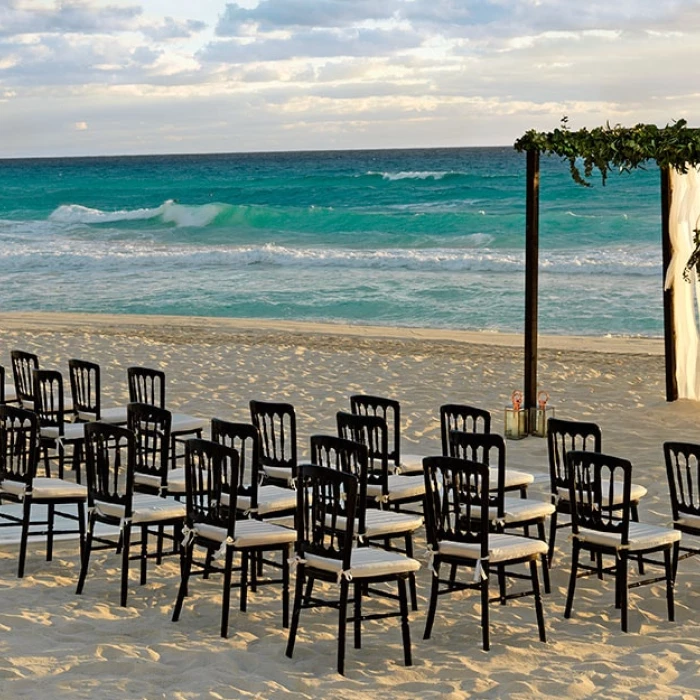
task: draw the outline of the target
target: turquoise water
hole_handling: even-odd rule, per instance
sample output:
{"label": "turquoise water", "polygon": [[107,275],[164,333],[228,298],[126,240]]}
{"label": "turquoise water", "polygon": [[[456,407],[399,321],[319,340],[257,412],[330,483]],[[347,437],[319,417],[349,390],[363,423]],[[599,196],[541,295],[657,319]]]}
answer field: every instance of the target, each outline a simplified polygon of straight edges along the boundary
{"label": "turquoise water", "polygon": [[[3,309],[247,317],[520,332],[523,326],[524,298],[525,157],[509,148],[444,149],[13,160],[0,161],[0,302]],[[662,301],[659,174],[657,169],[611,176],[604,188],[598,178],[590,189],[573,184],[564,163],[546,157],[542,162],[540,227],[540,329],[543,333],[658,336],[662,334]]]}

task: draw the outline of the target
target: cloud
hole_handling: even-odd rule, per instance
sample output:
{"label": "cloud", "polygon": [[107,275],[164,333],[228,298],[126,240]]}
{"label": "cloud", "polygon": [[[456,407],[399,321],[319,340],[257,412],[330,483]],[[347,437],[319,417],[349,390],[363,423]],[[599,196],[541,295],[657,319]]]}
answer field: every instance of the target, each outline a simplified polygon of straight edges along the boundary
{"label": "cloud", "polygon": [[74,127],[76,131],[86,131],[88,130],[88,126],[87,122],[83,121],[78,121],[80,122],[75,122]]}
{"label": "cloud", "polygon": [[142,26],[141,31],[147,36],[155,41],[165,41],[173,39],[186,39],[204,30],[207,26],[205,22],[194,20],[177,20],[170,17],[165,17],[162,23]]}

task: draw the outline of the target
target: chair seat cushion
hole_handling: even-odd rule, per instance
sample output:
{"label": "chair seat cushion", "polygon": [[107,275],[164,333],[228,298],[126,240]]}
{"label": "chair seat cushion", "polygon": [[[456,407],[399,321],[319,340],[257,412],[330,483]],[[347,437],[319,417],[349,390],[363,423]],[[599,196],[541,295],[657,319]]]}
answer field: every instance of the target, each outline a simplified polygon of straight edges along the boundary
{"label": "chair seat cushion", "polygon": [[[489,534],[489,563],[505,563],[527,557],[546,554],[548,550],[547,544],[540,540],[509,534]],[[469,543],[445,540],[439,543],[439,550],[440,554],[472,560],[480,559],[481,546],[479,542]]]}
{"label": "chair seat cushion", "polygon": [[[184,466],[173,469],[168,469],[167,474],[166,491],[171,494],[182,494],[186,493],[186,479]],[[161,480],[160,476],[150,474],[142,472],[135,472],[134,477],[134,481],[135,485],[148,487],[154,489],[160,489],[161,485]]]}
{"label": "chair seat cushion", "polygon": [[695,515],[691,514],[680,514],[678,519],[673,523],[683,528],[696,529],[700,532],[700,516]]}
{"label": "chair seat cushion", "polygon": [[[181,519],[184,521],[186,514],[186,508],[184,504],[174,500],[147,494],[134,494],[132,498],[132,513],[131,520],[133,524],[138,524]],[[125,515],[124,506],[107,502],[95,500],[95,508],[98,514],[117,519],[122,519]]]}
{"label": "chair seat cushion", "polygon": [[[534,481],[534,476],[530,473],[506,467],[504,481],[504,488],[510,490],[531,485]],[[498,468],[489,468],[489,474],[490,490],[496,490],[498,487]]]}
{"label": "chair seat cushion", "polygon": [[280,481],[285,481],[290,484],[292,480],[292,471],[291,467],[286,467],[267,465],[263,465],[263,469],[268,478]]}
{"label": "chair seat cushion", "polygon": [[171,413],[171,435],[191,433],[203,430],[207,424],[207,420],[186,414],[180,413]]}
{"label": "chair seat cushion", "polygon": [[[355,579],[378,577],[414,572],[420,569],[420,563],[416,560],[395,552],[388,552],[379,548],[361,547],[352,550],[349,576]],[[304,554],[304,560],[308,566],[325,571],[340,574],[342,570],[342,561],[312,554]]]}
{"label": "chair seat cushion", "polygon": [[[629,543],[628,550],[632,552],[642,551],[673,544],[681,539],[681,533],[677,530],[641,523],[629,522]],[[607,533],[581,528],[578,534],[573,534],[574,538],[580,541],[596,544],[617,549],[621,548],[621,537],[615,533]]]}
{"label": "chair seat cushion", "polygon": [[[87,490],[86,486],[57,478],[35,477],[32,482],[32,497],[36,500],[63,499],[87,499]],[[0,482],[0,491],[16,497],[22,497],[26,492],[26,486],[24,482],[20,482],[6,479]]]}
{"label": "chair seat cushion", "polygon": [[[410,498],[421,496],[425,494],[425,482],[423,476],[408,476],[399,474],[397,475],[389,475],[388,480],[388,501],[398,501]],[[382,489],[380,484],[367,484],[367,495],[371,498],[379,498],[382,494]]]}
{"label": "chair seat cushion", "polygon": [[[127,420],[127,411],[126,407],[111,407],[100,410],[100,421],[111,424],[126,424]],[[91,422],[96,420],[96,416],[95,412],[79,411],[77,413],[78,419],[82,421]]]}
{"label": "chair seat cushion", "polygon": [[551,516],[556,510],[555,506],[550,502],[541,501],[533,499],[505,498],[504,501],[505,519],[505,523],[509,524],[531,520],[542,519]]}
{"label": "chair seat cushion", "polygon": [[[295,490],[275,485],[263,485],[258,488],[258,502],[257,513],[262,516],[266,514],[295,509],[296,505],[297,495]],[[244,495],[238,495],[237,500],[237,506],[239,510],[247,512],[250,508],[251,497]]]}
{"label": "chair seat cushion", "polygon": [[[235,531],[234,548],[241,548],[272,546],[290,544],[296,542],[296,531],[281,526],[258,520],[240,520],[235,523]],[[227,532],[225,528],[201,523],[194,525],[195,535],[215,542],[222,543],[227,539]]]}
{"label": "chair seat cushion", "polygon": [[[640,485],[632,483],[630,493],[630,499],[632,503],[638,503],[647,493],[647,489]],[[615,481],[613,489],[613,505],[621,505],[623,501],[622,482]],[[609,505],[609,499],[607,495],[609,492],[609,480],[603,478],[601,482],[603,498],[603,505]],[[568,489],[558,489],[558,496],[560,500],[570,501]]]}
{"label": "chair seat cushion", "polygon": [[[64,430],[62,438],[65,441],[72,441],[84,439],[85,433],[85,423],[64,423]],[[59,432],[58,427],[49,426],[40,428],[40,434],[42,438],[55,439],[59,438]]]}
{"label": "chair seat cushion", "polygon": [[421,527],[423,523],[423,518],[419,515],[411,515],[387,510],[367,509],[365,519],[365,536],[370,537],[375,537],[397,533],[413,532]]}
{"label": "chair seat cushion", "polygon": [[423,474],[423,456],[415,454],[403,454],[400,460],[400,464],[397,471],[402,474]]}

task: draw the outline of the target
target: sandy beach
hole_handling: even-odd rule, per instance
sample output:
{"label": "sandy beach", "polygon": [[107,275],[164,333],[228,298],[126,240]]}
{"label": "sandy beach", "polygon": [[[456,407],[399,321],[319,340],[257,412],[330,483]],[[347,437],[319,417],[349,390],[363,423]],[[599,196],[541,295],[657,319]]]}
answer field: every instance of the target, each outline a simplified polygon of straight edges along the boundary
{"label": "sandy beach", "polygon": [[[559,531],[551,594],[544,598],[548,643],[539,643],[531,598],[491,608],[492,651],[481,651],[477,595],[459,594],[441,599],[431,641],[422,641],[431,573],[425,566],[418,574],[419,610],[411,614],[414,667],[402,665],[400,630],[396,621],[368,622],[361,651],[348,647],[345,678],[335,672],[336,613],[316,611],[303,616],[293,660],[285,658],[286,631],[280,627],[278,589],[261,589],[252,596],[247,614],[239,613],[234,592],[230,639],[219,638],[220,579],[195,582],[179,623],[169,621],[179,579],[175,560],[150,569],[148,585],[139,587],[134,574],[127,609],[118,606],[118,559],[110,554],[96,554],[83,596],[74,595],[78,569],[77,542],[61,542],[53,562],[46,563],[38,547],[31,548],[24,580],[16,579],[16,546],[0,547],[0,697],[101,698],[335,698],[598,697],[692,698],[700,691],[700,628],[695,623],[700,597],[700,562],[692,558],[680,563],[676,592],[676,623],[667,622],[663,586],[635,588],[630,593],[630,634],[621,633],[612,580],[581,579],[571,620],[563,617],[570,551],[565,532]],[[503,430],[503,409],[514,389],[522,389],[522,338],[497,334],[203,318],[24,313],[1,313],[0,318],[0,362],[10,372],[10,350],[35,351],[43,367],[60,369],[67,376],[71,356],[101,364],[104,404],[127,400],[126,368],[131,365],[153,366],[167,372],[167,407],[206,417],[247,420],[249,399],[290,401],[297,410],[300,453],[306,454],[310,434],[334,431],[336,410],[349,410],[349,394],[365,392],[401,400],[403,450],[414,453],[439,454],[438,406],[446,402],[472,403],[492,411],[495,432]],[[603,430],[603,450],[632,460],[635,480],[650,491],[641,504],[641,520],[668,525],[670,510],[662,450],[664,439],[696,440],[700,404],[691,401],[665,402],[663,341],[642,339],[541,337],[539,379],[559,417],[596,421]],[[507,443],[508,464],[542,476],[529,494],[545,499],[546,441],[532,437]],[[420,532],[417,558],[424,560],[424,535]]]}

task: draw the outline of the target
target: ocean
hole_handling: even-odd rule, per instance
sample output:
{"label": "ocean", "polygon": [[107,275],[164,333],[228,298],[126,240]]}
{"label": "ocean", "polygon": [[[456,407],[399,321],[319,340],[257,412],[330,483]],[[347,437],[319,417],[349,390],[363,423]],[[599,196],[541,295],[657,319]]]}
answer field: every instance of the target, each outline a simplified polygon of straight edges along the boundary
{"label": "ocean", "polygon": [[[347,151],[0,160],[0,308],[6,311],[34,310],[254,318],[522,332],[524,311],[525,156],[509,147],[489,148]],[[604,187],[597,175],[588,189],[572,182],[566,163],[545,156],[541,162],[539,327],[541,333],[601,336],[659,336],[663,335],[660,192],[658,168],[611,175]]]}

